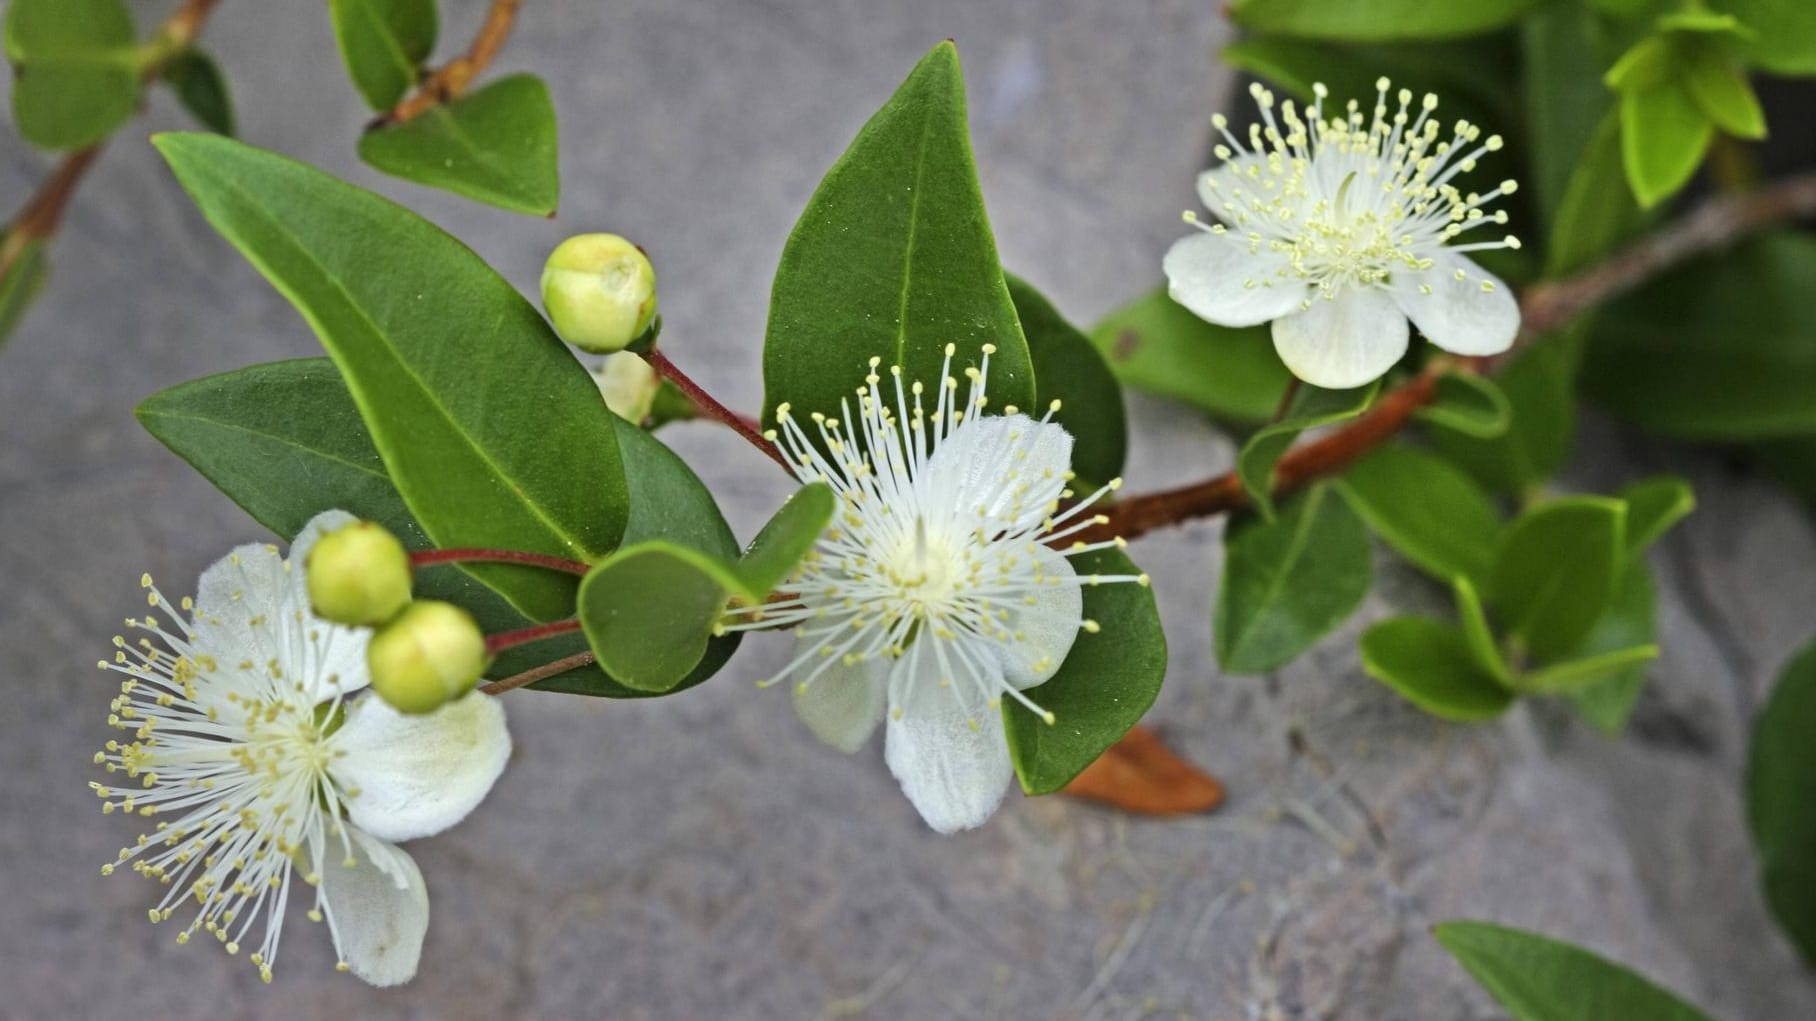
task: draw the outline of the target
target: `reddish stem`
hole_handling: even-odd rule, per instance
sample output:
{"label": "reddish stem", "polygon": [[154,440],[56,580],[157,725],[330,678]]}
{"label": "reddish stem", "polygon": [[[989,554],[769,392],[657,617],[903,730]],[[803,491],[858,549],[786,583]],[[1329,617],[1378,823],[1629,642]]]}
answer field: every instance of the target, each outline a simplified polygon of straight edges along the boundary
{"label": "reddish stem", "polygon": [[589,572],[590,565],[583,562],[547,555],[518,551],[477,548],[452,548],[411,552],[410,559],[413,567],[422,567],[448,563],[479,562],[507,563],[538,567],[583,576]]}
{"label": "reddish stem", "polygon": [[517,646],[576,631],[582,626],[577,619],[571,618],[486,636],[486,651],[492,655]]}
{"label": "reddish stem", "polygon": [[727,408],[685,374],[657,349],[651,349],[645,356],[650,365],[662,376],[673,382],[693,403],[703,416],[720,422],[732,428],[754,446],[792,474],[792,469],[775,444],[765,438],[756,422]]}
{"label": "reddish stem", "polygon": [[490,695],[496,695],[540,681],[595,662],[595,656],[591,651],[585,651],[553,661],[509,677],[481,685],[479,690]]}

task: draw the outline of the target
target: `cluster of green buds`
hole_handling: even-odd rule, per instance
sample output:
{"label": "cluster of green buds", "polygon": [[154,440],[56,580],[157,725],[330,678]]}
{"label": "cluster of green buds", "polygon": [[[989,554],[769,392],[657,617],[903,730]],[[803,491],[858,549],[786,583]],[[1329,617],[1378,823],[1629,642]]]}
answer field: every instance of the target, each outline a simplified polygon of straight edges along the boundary
{"label": "cluster of green buds", "polygon": [[305,560],[306,582],[313,612],[328,621],[349,626],[374,628],[367,655],[371,686],[378,695],[401,713],[428,713],[474,689],[490,661],[485,637],[470,614],[451,603],[412,599],[412,567],[408,551],[392,533],[373,522],[359,521],[328,533],[311,548]]}

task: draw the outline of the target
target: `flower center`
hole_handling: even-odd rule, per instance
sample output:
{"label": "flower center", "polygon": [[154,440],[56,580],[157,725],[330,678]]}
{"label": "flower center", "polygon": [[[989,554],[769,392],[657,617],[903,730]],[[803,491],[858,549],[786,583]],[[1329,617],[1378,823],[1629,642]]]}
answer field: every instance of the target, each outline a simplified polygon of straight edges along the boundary
{"label": "flower center", "polygon": [[885,577],[893,585],[902,616],[924,618],[947,609],[963,591],[969,573],[963,569],[967,558],[942,536],[930,532],[925,517],[916,516],[911,534],[898,544],[883,566]]}

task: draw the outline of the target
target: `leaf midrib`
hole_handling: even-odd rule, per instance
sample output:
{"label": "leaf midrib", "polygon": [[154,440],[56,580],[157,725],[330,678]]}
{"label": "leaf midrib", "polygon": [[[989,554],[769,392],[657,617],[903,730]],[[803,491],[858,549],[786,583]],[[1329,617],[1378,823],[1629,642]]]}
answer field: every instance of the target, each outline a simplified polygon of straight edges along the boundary
{"label": "leaf midrib", "polygon": [[[1273,603],[1285,586],[1285,579],[1290,574],[1309,542],[1312,522],[1322,507],[1328,491],[1321,488],[1310,494],[1292,535],[1280,570],[1272,574],[1264,591],[1264,597],[1258,605],[1265,607]],[[1237,661],[1248,639],[1254,634],[1256,624],[1263,616],[1259,612],[1252,615],[1246,625],[1238,629],[1231,643],[1229,661]]]}

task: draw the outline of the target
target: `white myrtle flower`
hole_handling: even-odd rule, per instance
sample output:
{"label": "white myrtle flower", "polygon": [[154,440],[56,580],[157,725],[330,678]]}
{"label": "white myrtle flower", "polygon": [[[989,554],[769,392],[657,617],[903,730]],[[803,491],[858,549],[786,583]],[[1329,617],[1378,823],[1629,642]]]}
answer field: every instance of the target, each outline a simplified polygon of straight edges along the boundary
{"label": "white myrtle flower", "polygon": [[[377,986],[398,984],[414,976],[428,919],[427,889],[411,857],[392,843],[440,832],[466,816],[497,779],[511,750],[502,707],[477,691],[429,715],[405,716],[366,694],[368,630],[332,625],[311,613],[302,566],[310,546],[323,534],[355,521],[349,514],[333,510],[316,516],[297,537],[287,561],[271,545],[243,545],[202,573],[196,598],[182,600],[183,620],[145,576],[152,611],[125,624],[150,636],[131,643],[116,637],[117,653],[100,666],[126,675],[107,722],[128,736],[108,742],[94,760],[112,775],[110,784],[91,783],[107,812],[121,811],[159,821],[101,871],[123,864],[169,888],[149,917],[167,922],[189,898],[196,912],[176,939],[182,944],[200,929],[236,953],[252,933],[250,959],[270,981],[286,906],[293,895],[310,899],[309,918],[327,923],[342,968]],[[292,890],[295,877],[313,890]]]}
{"label": "white myrtle flower", "polygon": [[924,385],[904,386],[900,367],[892,368],[893,396],[885,396],[873,357],[854,419],[847,400],[840,421],[815,412],[813,439],[784,405],[778,406],[779,441],[803,483],[826,481],[839,496],[840,508],[778,600],[732,610],[725,630],[794,628],[796,655],[766,684],[792,679],[799,715],[818,738],[842,750],[854,753],[886,716],[886,763],[929,826],[944,834],[980,825],[995,811],[1014,776],[999,701],[1009,695],[1051,723],[1055,720],[1023,693],[1056,674],[1080,630],[1096,632],[1099,625],[1083,617],[1082,585],[1147,581],[1146,575],[1079,575],[1067,557],[1125,543],[1119,539],[1055,549],[1051,544],[1108,519],[1086,513],[1089,504],[1121,484],[1117,479],[1064,510],[1073,438],[1047,415],[1037,421],[1009,406],[999,415],[983,416],[990,345],[980,367],[967,369],[969,395],[961,404],[948,345],[932,413],[923,407]]}
{"label": "white myrtle flower", "polygon": [[1485,194],[1462,191],[1455,182],[1482,154],[1502,148],[1499,135],[1482,139],[1480,128],[1458,120],[1447,138],[1434,114],[1438,98],[1428,94],[1414,111],[1412,91],[1402,89],[1390,114],[1388,79],[1382,78],[1371,120],[1353,99],[1342,116],[1324,117],[1325,87],[1315,86],[1316,101],[1303,113],[1288,99],[1276,114],[1273,94],[1257,84],[1251,88],[1263,120],[1250,128],[1246,145],[1232,134],[1222,114],[1212,120],[1225,141],[1214,149],[1222,164],[1199,175],[1199,196],[1221,223],[1204,225],[1189,211],[1185,218],[1203,231],[1173,244],[1163,262],[1172,298],[1208,321],[1234,328],[1272,322],[1273,344],[1293,374],[1319,387],[1348,388],[1363,385],[1384,374],[1408,349],[1408,318],[1431,342],[1453,353],[1480,356],[1507,351],[1518,330],[1521,313],[1509,288],[1462,253],[1519,246],[1516,237],[1457,244],[1457,238],[1483,225],[1507,223],[1506,211],[1486,208],[1517,188],[1511,179]]}

